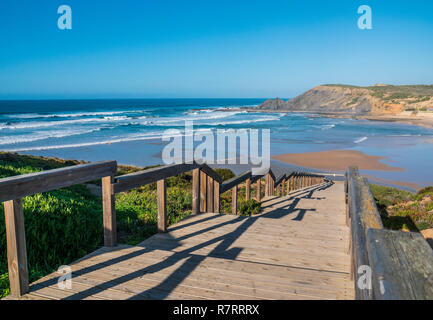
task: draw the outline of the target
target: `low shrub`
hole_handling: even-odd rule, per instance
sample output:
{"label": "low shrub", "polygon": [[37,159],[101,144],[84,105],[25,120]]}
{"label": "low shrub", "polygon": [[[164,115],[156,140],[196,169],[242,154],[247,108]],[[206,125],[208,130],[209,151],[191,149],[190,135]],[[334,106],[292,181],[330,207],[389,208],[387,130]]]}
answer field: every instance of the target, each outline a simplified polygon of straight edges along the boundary
{"label": "low shrub", "polygon": [[243,216],[248,216],[255,215],[259,213],[261,209],[261,203],[253,199],[249,199],[251,200],[243,200],[239,201],[238,206],[238,213]]}
{"label": "low shrub", "polygon": [[433,187],[428,187],[421,190],[416,194],[394,188],[374,185],[370,185],[370,188],[375,199],[385,228],[396,230],[401,230],[418,231],[426,229],[433,228]]}

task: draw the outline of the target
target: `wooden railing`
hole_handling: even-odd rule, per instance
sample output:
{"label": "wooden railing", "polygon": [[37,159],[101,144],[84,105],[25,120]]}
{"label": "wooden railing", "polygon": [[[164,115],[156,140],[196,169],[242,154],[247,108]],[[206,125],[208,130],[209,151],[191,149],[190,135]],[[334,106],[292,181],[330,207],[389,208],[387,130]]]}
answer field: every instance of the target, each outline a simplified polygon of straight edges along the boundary
{"label": "wooden railing", "polygon": [[365,300],[375,299],[379,300],[404,299],[433,299],[433,252],[423,236],[419,233],[385,230],[374,199],[371,193],[367,179],[360,176],[357,167],[350,167],[346,173],[345,186],[347,206],[347,223],[351,229],[351,241],[350,250],[352,258],[352,275],[354,280],[356,299]]}
{"label": "wooden railing", "polygon": [[0,179],[0,202],[4,202],[5,214],[8,265],[11,295],[21,296],[29,291],[29,283],[23,209],[22,202],[23,197],[97,180],[102,179],[103,226],[104,232],[104,246],[112,247],[117,245],[115,194],[156,182],[157,186],[158,208],[158,232],[167,232],[167,214],[166,179],[192,170],[192,213],[197,214],[201,212],[220,213],[220,194],[232,189],[232,212],[237,215],[237,198],[238,188],[241,183],[246,182],[247,200],[251,197],[251,183],[257,183],[257,200],[261,201],[261,179],[265,177],[265,196],[273,196],[277,187],[277,195],[283,195],[324,181],[324,177],[316,174],[297,172],[284,173],[277,177],[271,168],[264,176],[253,176],[251,170],[223,183],[221,178],[215,171],[205,164],[187,164],[167,165],[115,177],[117,170],[117,161],[105,161],[75,166]]}
{"label": "wooden railing", "polygon": [[[112,222],[113,216],[114,202],[110,203],[106,196],[110,191],[110,184],[117,170],[117,161],[105,161],[69,167],[0,179],[0,202],[4,202],[6,231],[8,266],[11,294],[15,296],[20,296],[28,292],[29,286],[28,270],[22,197],[29,196],[36,194],[87,182],[102,178],[103,193],[104,229],[104,234],[109,235],[114,228]],[[110,239],[105,238],[105,245],[111,245]]]}
{"label": "wooden railing", "polygon": [[251,199],[251,185],[255,183],[256,185],[256,200],[260,202],[261,200],[261,192],[262,180],[264,177],[265,183],[264,189],[265,193],[265,197],[274,196],[276,192],[276,196],[285,196],[292,192],[325,182],[326,180],[324,176],[320,174],[314,173],[296,172],[294,171],[283,173],[276,177],[274,171],[271,167],[265,175],[253,175],[251,169],[227,181],[221,185],[220,194],[232,189],[232,214],[237,214],[238,192],[238,186],[245,182],[246,192],[245,198],[247,200]]}

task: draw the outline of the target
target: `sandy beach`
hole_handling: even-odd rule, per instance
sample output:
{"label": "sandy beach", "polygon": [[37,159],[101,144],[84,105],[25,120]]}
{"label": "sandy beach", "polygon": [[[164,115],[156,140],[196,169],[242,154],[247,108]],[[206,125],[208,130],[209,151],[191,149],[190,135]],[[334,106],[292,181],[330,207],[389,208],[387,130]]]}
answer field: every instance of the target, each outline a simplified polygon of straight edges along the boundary
{"label": "sandy beach", "polygon": [[[341,119],[355,119],[375,121],[392,122],[415,125],[423,127],[433,129],[433,112],[429,112],[419,113],[416,115],[406,112],[399,114],[381,114],[359,115],[352,115],[345,113],[322,113],[302,111],[276,110],[260,110],[260,112],[265,113],[299,113],[310,114],[313,116]],[[250,112],[258,112],[257,108],[239,108],[239,110]]]}
{"label": "sandy beach", "polygon": [[379,160],[386,159],[383,157],[369,155],[359,151],[351,150],[329,150],[331,151],[312,152],[308,153],[286,154],[272,156],[272,159],[298,166],[306,167],[329,171],[340,171],[342,172],[346,170],[348,166],[353,165],[358,166],[359,169],[364,170],[375,170],[395,172],[400,172],[405,170],[402,168],[389,166]]}

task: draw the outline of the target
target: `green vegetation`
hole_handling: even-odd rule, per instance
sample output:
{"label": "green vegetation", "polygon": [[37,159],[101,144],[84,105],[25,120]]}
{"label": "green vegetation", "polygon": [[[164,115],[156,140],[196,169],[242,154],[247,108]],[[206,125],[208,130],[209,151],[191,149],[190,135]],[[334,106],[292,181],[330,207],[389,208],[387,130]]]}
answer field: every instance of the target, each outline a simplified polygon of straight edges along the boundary
{"label": "green vegetation", "polygon": [[[244,216],[249,216],[254,215],[259,213],[261,209],[261,203],[256,201],[255,199],[246,200],[246,188],[245,184],[241,184],[238,188],[238,199],[237,214]],[[220,195],[220,207],[221,213],[228,214],[232,214],[232,191],[230,190]],[[251,194],[251,198],[256,198],[256,190],[257,189],[253,188],[250,190]],[[262,189],[262,194],[264,191]]]}
{"label": "green vegetation", "polygon": [[221,177],[223,181],[226,181],[234,177],[235,177],[235,175],[230,169],[218,168],[219,169],[215,169],[215,170],[220,177]]}
{"label": "green vegetation", "polygon": [[[346,88],[353,89],[366,89],[370,91],[370,95],[377,98],[381,99],[385,101],[390,101],[397,102],[396,100],[414,99],[406,102],[410,104],[423,102],[428,101],[433,97],[433,85],[404,85],[400,86],[388,85],[380,85],[363,87],[357,86],[337,84],[327,84],[323,86],[334,87]],[[356,97],[348,105],[355,104],[357,100]]]}
{"label": "green vegetation", "polygon": [[355,104],[359,101],[360,97],[361,96],[356,96],[350,101],[352,102],[347,103],[346,106],[350,106]]}
{"label": "green vegetation", "polygon": [[[102,242],[102,231],[101,227],[102,211],[101,201],[90,194],[86,187],[78,185],[72,187],[24,198],[23,202],[30,281],[34,281],[44,275],[51,272],[60,265],[69,263],[75,259],[95,249]],[[41,168],[48,169],[74,164],[74,162],[58,162],[54,160],[43,161],[32,157],[23,157],[0,154],[0,178],[40,171]],[[3,206],[0,206],[0,297],[7,295],[9,291],[9,285],[7,271],[6,242],[4,214]]]}
{"label": "green vegetation", "polygon": [[243,216],[248,216],[255,215],[259,213],[261,209],[261,203],[256,201],[255,199],[251,199],[249,200],[244,200],[239,203],[238,208],[239,214]]}
{"label": "green vegetation", "polygon": [[420,231],[426,229],[433,228],[433,187],[424,188],[416,194],[393,188],[375,185],[370,185],[373,196],[374,196],[384,224],[386,228],[394,230],[401,230]]}
{"label": "green vegetation", "polygon": [[[78,185],[71,187],[23,198],[23,207],[25,219],[26,239],[30,282],[34,281],[54,271],[61,265],[67,264],[93,251],[103,244],[102,209],[102,203],[100,198],[93,195],[85,185]],[[116,196],[116,208],[119,243],[136,244],[157,232],[157,205],[156,182]],[[79,164],[85,162],[13,154],[0,152],[0,178],[58,168]],[[192,176],[190,172],[167,179],[167,207],[168,223],[172,224],[177,222],[191,214],[192,198]],[[9,285],[7,265],[5,225],[3,206],[0,206],[0,298],[9,294]],[[242,208],[242,214],[255,214],[258,206],[250,201]],[[233,171],[226,169],[216,169],[217,173],[226,181],[234,176]],[[129,166],[119,166],[118,173],[120,175],[140,170],[141,168]],[[100,181],[91,182],[100,185]]]}

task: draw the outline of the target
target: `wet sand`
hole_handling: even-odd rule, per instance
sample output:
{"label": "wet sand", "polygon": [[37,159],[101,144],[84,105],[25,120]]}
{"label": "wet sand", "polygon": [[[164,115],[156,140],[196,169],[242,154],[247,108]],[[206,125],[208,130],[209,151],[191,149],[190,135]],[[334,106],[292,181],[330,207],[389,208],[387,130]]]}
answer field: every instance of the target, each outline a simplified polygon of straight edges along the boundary
{"label": "wet sand", "polygon": [[[311,112],[303,110],[302,111],[280,110],[260,110],[256,108],[237,108],[240,110],[249,112],[274,113],[300,113],[329,118],[353,119],[362,120],[378,121],[387,122],[391,122],[414,125],[423,127],[433,129],[433,112],[418,113],[417,115],[405,114],[379,114],[357,115],[348,114],[343,112],[331,112],[325,113]],[[233,111],[233,109],[227,109],[227,111]]]}
{"label": "wet sand", "polygon": [[385,159],[384,157],[368,155],[360,151],[350,150],[329,150],[331,151],[313,152],[309,153],[287,154],[272,156],[272,159],[298,166],[306,167],[329,171],[345,171],[350,166],[357,166],[361,170],[374,170],[396,172],[401,172],[406,170],[402,168],[389,166],[379,160]]}
{"label": "wet sand", "polygon": [[422,189],[418,184],[414,183],[398,181],[392,181],[381,179],[380,178],[369,175],[362,175],[368,179],[370,183],[379,183],[396,187],[398,186],[403,187],[406,189],[411,189],[408,191],[413,191],[417,192]]}

